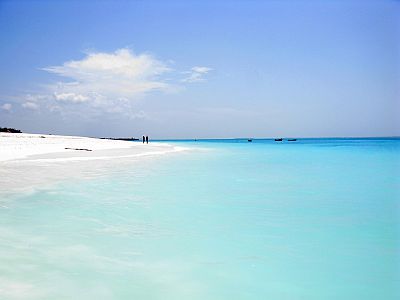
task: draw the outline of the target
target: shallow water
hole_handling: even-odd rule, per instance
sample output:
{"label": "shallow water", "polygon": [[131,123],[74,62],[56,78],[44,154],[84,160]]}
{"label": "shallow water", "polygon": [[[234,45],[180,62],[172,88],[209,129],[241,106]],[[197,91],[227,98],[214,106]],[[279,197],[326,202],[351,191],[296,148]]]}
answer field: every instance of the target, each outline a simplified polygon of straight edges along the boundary
{"label": "shallow water", "polygon": [[[267,140],[241,141],[237,140],[225,141],[176,142],[176,145],[192,147],[196,150],[120,166],[95,169],[99,176],[91,176],[63,181],[29,193],[2,194],[0,204],[0,299],[278,299],[400,299],[400,271],[400,141],[387,139],[322,139],[277,143]],[[73,162],[61,168],[73,168]]]}

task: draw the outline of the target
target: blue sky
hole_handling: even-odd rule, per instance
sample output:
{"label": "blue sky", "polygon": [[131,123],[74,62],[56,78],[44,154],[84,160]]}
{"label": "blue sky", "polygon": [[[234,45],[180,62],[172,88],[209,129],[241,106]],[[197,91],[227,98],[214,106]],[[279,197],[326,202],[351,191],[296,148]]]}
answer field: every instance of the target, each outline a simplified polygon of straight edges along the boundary
{"label": "blue sky", "polygon": [[398,119],[400,91],[400,1],[373,1],[0,1],[0,125],[19,128],[26,132],[32,132],[102,136],[139,136],[146,134],[156,138],[255,137],[295,136],[299,137],[340,136],[387,136],[400,135],[400,123]]}

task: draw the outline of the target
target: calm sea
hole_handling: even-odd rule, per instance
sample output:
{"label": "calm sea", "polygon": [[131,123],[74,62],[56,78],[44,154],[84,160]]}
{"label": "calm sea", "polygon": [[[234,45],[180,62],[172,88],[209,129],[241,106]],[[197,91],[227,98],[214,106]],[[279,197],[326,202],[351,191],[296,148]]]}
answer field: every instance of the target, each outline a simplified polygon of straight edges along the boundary
{"label": "calm sea", "polygon": [[193,150],[128,164],[117,169],[105,168],[98,176],[82,179],[76,178],[26,194],[9,194],[0,200],[0,299],[195,299],[342,300],[392,300],[400,298],[400,139],[311,139],[277,142],[270,140],[254,140],[250,143],[245,140],[169,141]]}

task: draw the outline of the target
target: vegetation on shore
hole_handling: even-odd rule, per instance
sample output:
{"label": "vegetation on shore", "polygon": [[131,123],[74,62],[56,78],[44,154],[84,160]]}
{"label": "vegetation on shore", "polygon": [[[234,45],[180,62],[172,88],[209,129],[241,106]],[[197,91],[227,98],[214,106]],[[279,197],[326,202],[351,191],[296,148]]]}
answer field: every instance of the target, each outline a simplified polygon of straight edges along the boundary
{"label": "vegetation on shore", "polygon": [[0,132],[15,133],[22,133],[21,130],[15,129],[14,128],[0,127]]}

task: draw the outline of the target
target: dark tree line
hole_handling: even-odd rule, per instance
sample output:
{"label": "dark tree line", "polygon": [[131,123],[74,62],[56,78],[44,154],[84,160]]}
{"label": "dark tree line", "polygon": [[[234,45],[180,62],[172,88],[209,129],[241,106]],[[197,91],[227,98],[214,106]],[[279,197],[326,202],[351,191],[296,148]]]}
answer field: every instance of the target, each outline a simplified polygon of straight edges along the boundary
{"label": "dark tree line", "polygon": [[0,132],[15,133],[21,133],[21,131],[17,129],[12,128],[0,127]]}

